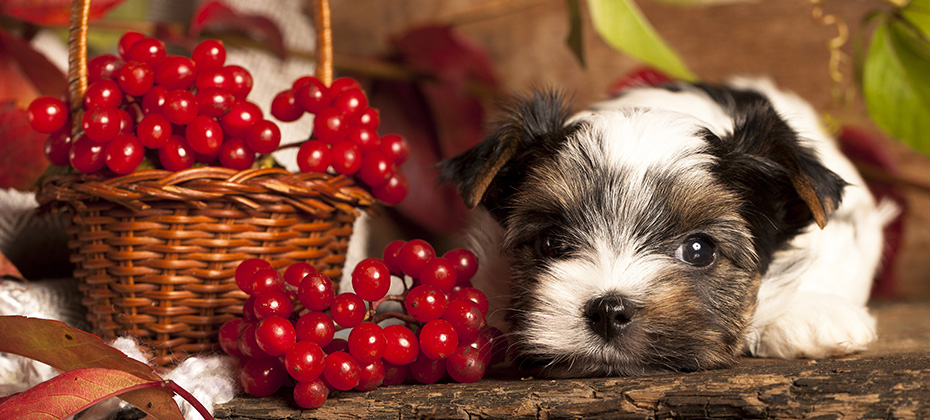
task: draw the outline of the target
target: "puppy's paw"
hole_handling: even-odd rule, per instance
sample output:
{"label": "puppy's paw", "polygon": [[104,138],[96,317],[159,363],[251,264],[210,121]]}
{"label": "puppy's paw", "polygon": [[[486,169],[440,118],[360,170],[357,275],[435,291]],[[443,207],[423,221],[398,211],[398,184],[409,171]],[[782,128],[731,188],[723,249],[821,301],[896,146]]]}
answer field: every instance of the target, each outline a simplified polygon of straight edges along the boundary
{"label": "puppy's paw", "polygon": [[838,297],[822,295],[811,295],[795,300],[786,311],[772,322],[758,327],[749,339],[752,354],[759,357],[798,358],[819,358],[844,355],[865,350],[876,339],[875,320],[863,306],[850,303]]}

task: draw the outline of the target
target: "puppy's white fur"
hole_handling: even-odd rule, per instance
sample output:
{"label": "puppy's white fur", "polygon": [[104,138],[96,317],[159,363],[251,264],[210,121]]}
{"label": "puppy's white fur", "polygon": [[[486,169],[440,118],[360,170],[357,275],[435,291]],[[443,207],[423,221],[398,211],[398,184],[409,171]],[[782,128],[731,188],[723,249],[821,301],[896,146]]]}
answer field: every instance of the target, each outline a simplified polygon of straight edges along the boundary
{"label": "puppy's white fur", "polygon": [[[763,92],[779,113],[828,168],[847,182],[841,203],[823,230],[813,223],[775,255],[759,286],[757,305],[745,333],[745,351],[759,357],[824,357],[863,350],[876,339],[875,323],[866,306],[873,276],[881,261],[882,227],[897,213],[893,204],[876,204],[858,173],[822,126],[814,109],[799,97],[779,90],[768,80],[734,79],[728,85]],[[661,165],[674,169],[694,168],[688,182],[701,183],[702,171],[713,158],[702,152],[702,140],[695,138],[693,127],[704,126],[720,137],[733,132],[735,122],[722,107],[700,91],[642,88],[601,103],[573,117],[572,121],[584,120],[592,125],[591,130],[611,140],[605,144],[587,144],[581,139],[573,147],[600,147],[609,162],[629,170],[643,169],[634,179],[648,176],[645,169]],[[605,244],[583,259],[555,264],[537,292],[553,301],[534,316],[529,336],[535,337],[535,346],[554,348],[555,352],[577,352],[579,348],[613,351],[595,344],[596,336],[576,332],[586,324],[576,309],[597,294],[617,290],[635,300],[656,284],[647,284],[669,262],[652,257],[636,258],[631,247],[625,250],[611,249]],[[504,231],[489,213],[480,209],[475,211],[470,246],[479,253],[480,267],[473,283],[487,294],[491,303],[490,322],[504,330],[508,328],[503,316],[510,302],[508,258],[501,253]],[[606,361],[622,359],[623,354],[602,355]],[[582,343],[566,339],[582,337]],[[629,200],[640,204],[648,200]]]}

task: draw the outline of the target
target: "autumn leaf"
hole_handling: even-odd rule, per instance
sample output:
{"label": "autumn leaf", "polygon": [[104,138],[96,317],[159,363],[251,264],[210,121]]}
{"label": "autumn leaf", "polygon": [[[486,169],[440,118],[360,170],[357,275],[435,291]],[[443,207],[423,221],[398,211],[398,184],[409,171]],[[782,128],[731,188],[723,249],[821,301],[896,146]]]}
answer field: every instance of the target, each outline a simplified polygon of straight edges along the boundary
{"label": "autumn leaf", "polygon": [[164,381],[159,380],[145,379],[121,370],[97,368],[84,368],[63,373],[28,390],[10,397],[0,403],[0,419],[53,418],[61,419],[72,416],[106,399],[136,390],[151,389],[164,386]]}
{"label": "autumn leaf", "polygon": [[44,154],[44,146],[46,135],[38,133],[32,129],[27,119],[25,110],[14,107],[12,103],[0,104],[0,160],[0,188],[14,188],[20,190],[29,190],[33,188],[38,178],[45,171],[49,164]]}
{"label": "autumn leaf", "polygon": [[[99,337],[69,326],[59,321],[13,316],[0,316],[0,331],[3,331],[3,338],[0,342],[0,353],[8,353],[20,355],[49,365],[63,372],[88,368],[98,368],[119,370],[148,381],[162,381],[150,366],[130,358],[118,350],[105,344]],[[133,390],[118,396],[151,416],[161,419],[181,418],[180,410],[173,400],[174,391],[164,388],[149,388]]]}
{"label": "autumn leaf", "polygon": [[17,278],[22,279],[23,277],[18,268],[0,251],[0,277],[8,276]]}
{"label": "autumn leaf", "polygon": [[195,13],[190,25],[188,37],[196,40],[203,32],[229,32],[238,33],[263,44],[280,58],[284,59],[287,55],[283,37],[277,25],[270,19],[264,16],[240,13],[216,0],[210,0],[201,4]]}
{"label": "autumn leaf", "polygon": [[57,96],[63,95],[67,86],[66,75],[43,55],[35,50],[24,40],[5,31],[0,28],[0,72],[3,76],[0,80],[0,104],[14,99],[19,107],[26,108],[31,100],[40,95]]}
{"label": "autumn leaf", "polygon": [[[9,15],[39,25],[52,25],[65,26],[69,23],[72,0],[0,0],[0,14]],[[126,0],[93,0],[90,5],[89,19],[93,21],[102,17],[111,9]]]}

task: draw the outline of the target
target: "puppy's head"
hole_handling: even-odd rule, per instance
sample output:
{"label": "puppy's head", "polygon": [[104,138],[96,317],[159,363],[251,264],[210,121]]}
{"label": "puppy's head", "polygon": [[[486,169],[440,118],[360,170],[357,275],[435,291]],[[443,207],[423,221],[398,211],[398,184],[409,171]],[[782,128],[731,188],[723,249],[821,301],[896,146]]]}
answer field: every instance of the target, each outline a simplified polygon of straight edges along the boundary
{"label": "puppy's head", "polygon": [[443,178],[457,185],[468,207],[485,206],[503,229],[502,252],[511,260],[511,303],[507,314],[517,363],[549,376],[633,375],[666,370],[692,371],[734,364],[742,349],[742,336],[753,310],[760,279],[777,249],[813,221],[822,224],[839,202],[844,182],[822,165],[761,95],[751,96],[734,117],[734,132],[721,136],[714,135],[697,120],[683,114],[653,109],[621,109],[588,111],[571,118],[560,94],[544,92],[509,103],[505,118],[487,140],[443,164]]}

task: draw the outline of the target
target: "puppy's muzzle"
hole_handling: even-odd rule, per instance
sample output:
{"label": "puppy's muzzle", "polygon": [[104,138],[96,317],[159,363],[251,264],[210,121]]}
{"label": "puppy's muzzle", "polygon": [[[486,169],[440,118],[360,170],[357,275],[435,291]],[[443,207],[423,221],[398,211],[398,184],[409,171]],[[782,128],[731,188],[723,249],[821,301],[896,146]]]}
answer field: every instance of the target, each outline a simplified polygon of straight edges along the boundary
{"label": "puppy's muzzle", "polygon": [[610,341],[622,335],[623,331],[634,317],[636,310],[634,305],[627,299],[621,296],[612,294],[591,299],[585,306],[584,314],[590,329],[605,340]]}

